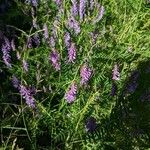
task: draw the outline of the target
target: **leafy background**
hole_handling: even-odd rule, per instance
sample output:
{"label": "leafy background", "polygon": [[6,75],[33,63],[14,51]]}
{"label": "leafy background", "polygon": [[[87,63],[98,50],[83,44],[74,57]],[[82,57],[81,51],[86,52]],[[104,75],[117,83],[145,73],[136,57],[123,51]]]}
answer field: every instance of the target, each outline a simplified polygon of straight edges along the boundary
{"label": "leafy background", "polygon": [[[2,1],[1,6],[4,2],[7,7],[0,15],[0,25],[2,33],[9,38],[15,38],[16,46],[16,50],[11,52],[12,69],[7,68],[3,62],[2,57],[2,53],[0,53],[0,127],[0,141],[1,149],[69,149],[87,149],[92,150],[107,149],[121,149],[125,150],[136,149],[145,150],[150,148],[150,119],[149,115],[150,107],[149,68],[150,64],[149,60],[150,34],[150,10],[148,1],[140,0],[130,1],[132,0],[125,0],[119,1],[115,0],[107,1],[109,0],[98,1],[98,3],[104,6],[105,10],[104,16],[98,23],[94,24],[92,22],[98,12],[96,8],[92,12],[87,9],[84,21],[80,23],[81,31],[77,36],[72,30],[67,29],[67,19],[70,14],[71,1],[64,0],[62,4],[64,11],[59,14],[59,8],[54,1],[40,1],[37,8],[25,3],[24,1],[15,0],[13,1]],[[45,40],[43,34],[43,26],[45,22],[47,24],[50,36],[52,33],[51,29],[55,28],[57,36],[56,47],[61,57],[61,70],[57,72],[54,69],[49,60],[49,54],[52,50],[51,46]],[[35,98],[37,104],[35,109],[30,108],[26,105],[25,101],[20,95],[17,89],[12,86],[12,75],[16,75],[22,83],[31,87],[34,86],[37,91]],[[77,58],[74,64],[67,64],[67,51],[64,42],[64,35],[66,31],[70,32],[72,40],[76,45],[77,49]],[[80,68],[84,62],[87,62],[93,71],[91,79],[86,87],[80,86]],[[74,79],[78,85],[78,91],[76,99],[73,104],[68,104],[64,98],[65,93],[68,89]],[[40,45],[27,48],[27,38],[39,32],[40,40]],[[127,92],[127,86],[134,81],[132,74],[136,71],[138,72],[137,89],[133,92]],[[89,132],[86,129],[86,125],[87,119],[92,117],[96,119],[96,130]],[[114,64],[119,64],[120,81],[112,81],[112,71]],[[26,59],[29,65],[29,69],[28,73],[24,72],[21,61],[16,58],[17,51],[21,56],[21,60]],[[35,30],[32,26],[32,10],[35,9],[38,28]],[[113,83],[117,86],[115,97],[111,93]],[[94,44],[91,35],[92,31],[98,35]],[[78,22],[80,22],[78,15],[77,17]],[[54,21],[59,17],[59,21]]]}

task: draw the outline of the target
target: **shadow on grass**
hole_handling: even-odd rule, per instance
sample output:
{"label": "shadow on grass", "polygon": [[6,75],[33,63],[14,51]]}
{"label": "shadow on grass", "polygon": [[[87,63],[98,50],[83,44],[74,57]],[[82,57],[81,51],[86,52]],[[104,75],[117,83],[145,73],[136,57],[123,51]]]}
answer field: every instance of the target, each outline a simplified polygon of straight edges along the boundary
{"label": "shadow on grass", "polygon": [[136,70],[132,71],[118,98],[117,99],[116,104],[110,116],[108,123],[108,132],[107,139],[108,141],[113,140],[110,142],[114,143],[114,144],[110,146],[106,146],[107,148],[105,149],[121,149],[125,150],[136,149],[144,150],[150,148],[150,77],[150,61],[144,61],[146,62],[141,62],[138,66]]}

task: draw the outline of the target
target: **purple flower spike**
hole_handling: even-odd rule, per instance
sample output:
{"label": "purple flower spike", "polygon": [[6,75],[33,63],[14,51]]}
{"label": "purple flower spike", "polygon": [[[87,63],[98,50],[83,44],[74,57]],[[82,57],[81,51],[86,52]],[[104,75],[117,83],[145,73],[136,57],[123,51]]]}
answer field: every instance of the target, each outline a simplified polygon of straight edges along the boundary
{"label": "purple flower spike", "polygon": [[99,34],[95,32],[92,32],[91,35],[93,44],[96,44],[97,39]]}
{"label": "purple flower spike", "polygon": [[54,0],[58,7],[59,6],[60,6],[62,2],[62,0]]}
{"label": "purple flower spike", "polygon": [[30,4],[35,7],[37,7],[38,3],[38,0],[26,0],[25,3]]}
{"label": "purple flower spike", "polygon": [[37,47],[40,45],[40,38],[38,33],[36,33],[33,37],[33,41]]}
{"label": "purple flower spike", "polygon": [[81,68],[80,73],[81,80],[80,83],[82,85],[86,85],[90,78],[92,74],[92,70],[89,68],[88,67],[85,63]]}
{"label": "purple flower spike", "polygon": [[55,46],[55,38],[52,36],[51,35],[49,42],[50,45],[53,49]]}
{"label": "purple flower spike", "polygon": [[32,38],[30,36],[27,40],[27,46],[29,49],[32,48]]}
{"label": "purple flower spike", "polygon": [[73,82],[70,87],[68,91],[67,91],[65,95],[65,99],[66,99],[68,103],[70,103],[74,102],[75,98],[76,98],[77,90],[77,86],[75,82]]}
{"label": "purple flower spike", "polygon": [[70,62],[74,63],[74,61],[76,58],[76,48],[74,43],[71,43],[71,45],[69,49],[68,50],[68,60],[69,58],[68,62]]}
{"label": "purple flower spike", "polygon": [[82,21],[85,13],[86,1],[87,0],[80,0],[80,4],[79,9],[80,20]]}
{"label": "purple flower spike", "polygon": [[117,63],[116,65],[115,63],[113,70],[112,71],[112,79],[118,81],[116,80],[120,80],[120,74],[118,70],[119,70],[118,67]]}
{"label": "purple flower spike", "polygon": [[73,29],[74,28],[74,24],[75,20],[73,17],[70,17],[68,21],[68,25],[70,29],[71,27]]}
{"label": "purple flower spike", "polygon": [[4,38],[4,43],[2,45],[2,50],[1,48],[3,55],[2,57],[4,62],[8,68],[11,68],[12,66],[10,62],[10,52],[11,48],[9,40],[5,37]]}
{"label": "purple flower spike", "polygon": [[20,84],[20,81],[16,78],[17,77],[13,75],[12,79],[12,83],[14,87],[18,89]]}
{"label": "purple flower spike", "polygon": [[93,10],[94,4],[94,0],[90,0],[90,10]]}
{"label": "purple flower spike", "polygon": [[77,0],[72,0],[72,4],[71,11],[72,16],[77,16],[78,12],[78,5]]}
{"label": "purple flower spike", "polygon": [[80,27],[78,22],[76,21],[74,24],[74,30],[76,34],[79,34],[80,32]]}
{"label": "purple flower spike", "polygon": [[72,17],[70,17],[68,23],[69,28],[73,29],[76,34],[79,34],[80,32],[80,27],[78,22]]}
{"label": "purple flower spike", "polygon": [[98,15],[94,21],[94,23],[95,23],[99,22],[102,18],[104,14],[105,8],[104,10],[104,6],[102,6],[98,5],[99,11]]}
{"label": "purple flower spike", "polygon": [[91,133],[95,131],[97,127],[96,120],[94,117],[91,117],[87,119],[86,122],[86,131]]}
{"label": "purple flower spike", "polygon": [[71,39],[69,32],[66,32],[64,36],[65,45],[68,49],[70,47],[70,43]]}
{"label": "purple flower spike", "polygon": [[35,7],[37,7],[38,3],[38,0],[32,0],[32,5]]}
{"label": "purple flower spike", "polygon": [[49,34],[47,24],[45,23],[43,27],[44,31],[44,35],[45,39],[48,39],[49,38]]}
{"label": "purple flower spike", "polygon": [[105,8],[104,10],[104,6],[101,6],[99,11],[99,15],[98,16],[97,21],[101,20],[104,14]]}
{"label": "purple flower spike", "polygon": [[28,65],[29,67],[28,63],[24,60],[23,61],[23,68],[25,72],[28,72]]}
{"label": "purple flower spike", "polygon": [[52,63],[52,64],[56,71],[60,70],[59,56],[59,55],[56,50],[53,50],[50,55],[50,59]]}
{"label": "purple flower spike", "polygon": [[31,92],[30,94],[30,90],[28,90],[25,86],[21,85],[20,86],[20,91],[19,91],[22,97],[26,100],[26,104],[30,107],[34,108],[35,107],[35,103],[34,98],[33,99]]}

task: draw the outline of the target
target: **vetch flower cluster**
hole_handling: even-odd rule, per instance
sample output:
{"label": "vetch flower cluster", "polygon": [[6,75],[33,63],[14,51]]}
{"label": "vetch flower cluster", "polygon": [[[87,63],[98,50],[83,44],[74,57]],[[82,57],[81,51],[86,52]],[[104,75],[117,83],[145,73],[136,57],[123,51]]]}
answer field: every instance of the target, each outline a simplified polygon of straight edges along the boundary
{"label": "vetch flower cluster", "polygon": [[70,103],[74,102],[75,98],[76,98],[77,90],[77,84],[74,82],[73,82],[70,87],[68,91],[67,91],[65,95],[65,99],[66,99],[68,103]]}
{"label": "vetch flower cluster", "polygon": [[105,8],[104,10],[104,6],[100,6],[98,15],[97,20],[97,22],[101,20],[104,14]]}
{"label": "vetch flower cluster", "polygon": [[93,10],[94,4],[94,0],[90,0],[90,10]]}
{"label": "vetch flower cluster", "polygon": [[96,44],[97,39],[99,34],[95,32],[91,32],[92,43],[95,44]]}
{"label": "vetch flower cluster", "polygon": [[85,64],[81,67],[80,72],[80,78],[81,76],[80,84],[82,85],[86,85],[90,78],[92,74],[92,70]]}
{"label": "vetch flower cluster", "polygon": [[3,42],[1,50],[3,54],[3,56],[2,57],[4,62],[8,68],[11,68],[12,66],[10,62],[11,61],[10,58],[11,57],[10,54],[11,46],[9,41],[5,36],[4,39],[4,44]]}
{"label": "vetch flower cluster", "polygon": [[32,48],[32,38],[30,37],[28,37],[27,42],[27,46],[29,49]]}
{"label": "vetch flower cluster", "polygon": [[36,92],[36,89],[32,87],[33,88],[28,88],[20,83],[20,82],[14,74],[12,78],[12,83],[15,88],[19,90],[20,95],[26,100],[26,104],[30,107],[34,108],[35,106],[35,101],[33,97],[33,96]]}
{"label": "vetch flower cluster", "polygon": [[60,6],[62,2],[62,0],[54,0],[54,2],[58,5],[56,6]]}
{"label": "vetch flower cluster", "polygon": [[33,41],[36,47],[37,45],[37,48],[40,44],[40,38],[38,33],[36,33],[35,35],[34,33],[33,40]]}
{"label": "vetch flower cluster", "polygon": [[36,7],[37,7],[38,3],[38,0],[32,0],[32,5]]}
{"label": "vetch flower cluster", "polygon": [[53,35],[50,37],[49,43],[52,48],[54,48],[56,43],[55,44],[55,39]]}
{"label": "vetch flower cluster", "polygon": [[26,100],[26,104],[30,107],[34,108],[35,106],[35,102],[30,90],[25,87],[26,86],[20,85],[20,91],[19,91],[22,97]]}
{"label": "vetch flower cluster", "polygon": [[[57,31],[56,27],[53,26],[52,28],[51,35],[49,41],[49,43],[50,47],[55,48],[57,37]],[[56,21],[56,23],[57,23],[57,22]],[[57,25],[56,24],[56,26],[57,26]]]}
{"label": "vetch flower cluster", "polygon": [[76,33],[74,34],[79,34],[80,32],[80,26],[78,22],[76,21],[74,17],[70,17],[68,21],[68,24],[69,28],[74,29],[72,30]]}
{"label": "vetch flower cluster", "polygon": [[40,38],[38,33],[35,33],[34,35],[27,38],[27,48],[32,49],[30,48],[37,47],[40,45]]}
{"label": "vetch flower cluster", "polygon": [[115,64],[113,69],[112,72],[112,79],[118,81],[116,80],[120,80],[120,76],[119,69],[117,64]]}
{"label": "vetch flower cluster", "polygon": [[70,34],[69,32],[66,32],[64,36],[64,39],[65,45],[68,51],[68,62],[70,62],[74,63],[74,61],[76,58],[76,50],[75,43],[71,43],[71,39]]}
{"label": "vetch flower cluster", "polygon": [[74,62],[76,58],[76,48],[74,43],[71,43],[71,45],[68,49],[68,62],[70,62],[74,63]]}
{"label": "vetch flower cluster", "polygon": [[80,0],[79,12],[80,20],[82,21],[85,14],[86,0]]}
{"label": "vetch flower cluster", "polygon": [[26,0],[25,2],[29,4],[32,4],[32,6],[37,7],[38,3],[38,0]]}
{"label": "vetch flower cluster", "polygon": [[28,68],[29,66],[26,60],[23,60],[23,68],[25,72],[28,72]]}
{"label": "vetch flower cluster", "polygon": [[94,21],[94,23],[95,23],[99,22],[102,18],[104,14],[105,11],[104,6],[100,6],[98,3],[98,10],[99,8],[98,12],[99,11],[97,16]]}
{"label": "vetch flower cluster", "polygon": [[47,24],[45,23],[43,27],[44,33],[44,38],[47,40],[49,38],[49,34]]}
{"label": "vetch flower cluster", "polygon": [[71,11],[72,16],[77,16],[78,12],[78,4],[77,0],[72,0],[72,4]]}
{"label": "vetch flower cluster", "polygon": [[66,48],[69,48],[70,46],[71,39],[70,34],[69,32],[66,32],[64,36],[64,40]]}
{"label": "vetch flower cluster", "polygon": [[20,83],[20,82],[14,74],[12,78],[12,83],[15,88],[18,89],[19,89]]}
{"label": "vetch flower cluster", "polygon": [[85,124],[86,130],[86,131],[91,133],[95,131],[97,127],[96,119],[93,117],[91,117],[87,119],[86,122],[86,126]]}
{"label": "vetch flower cluster", "polygon": [[60,65],[59,58],[60,60],[58,52],[56,50],[52,50],[52,51],[50,55],[50,59],[52,63],[52,64],[56,71],[60,70]]}

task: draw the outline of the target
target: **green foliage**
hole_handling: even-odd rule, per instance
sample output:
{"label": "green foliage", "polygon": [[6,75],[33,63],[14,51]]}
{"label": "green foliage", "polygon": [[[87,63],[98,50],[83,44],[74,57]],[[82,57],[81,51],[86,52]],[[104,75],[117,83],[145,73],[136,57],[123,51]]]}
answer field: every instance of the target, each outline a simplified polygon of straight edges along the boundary
{"label": "green foliage", "polygon": [[[8,69],[0,60],[0,73],[1,77],[0,94],[0,123],[1,145],[0,149],[9,149],[18,150],[22,148],[27,149],[53,150],[58,149],[67,150],[71,149],[76,150],[111,150],[115,149],[122,150],[144,150],[150,148],[150,119],[149,115],[150,107],[150,96],[144,102],[141,99],[144,93],[150,93],[149,73],[148,70],[150,64],[149,59],[150,36],[149,32],[150,22],[149,23],[150,16],[148,3],[141,0],[124,0],[120,1],[114,0],[104,0],[100,2],[105,8],[105,13],[102,19],[95,26],[91,23],[97,13],[96,9],[92,12],[88,12],[86,17],[81,24],[81,32],[77,36],[70,30],[72,41],[76,44],[77,52],[77,58],[74,64],[67,63],[67,50],[64,43],[64,32],[68,31],[66,23],[70,12],[71,3],[68,1],[63,1],[63,5],[64,11],[61,15],[60,20],[53,26],[57,13],[59,9],[54,2],[43,0],[38,6],[36,12],[36,17],[38,28],[36,31],[31,26],[33,17],[31,14],[32,7],[19,1],[15,1],[13,5],[5,16],[0,16],[1,20],[5,20],[5,24],[9,24],[18,34],[16,50],[12,52],[14,61],[12,69]],[[60,55],[61,61],[61,71],[55,71],[49,59],[49,55],[52,50],[51,45],[48,44],[43,37],[43,23],[47,23],[50,34],[53,27],[57,29],[57,35],[56,48]],[[20,80],[22,84],[29,87],[34,86],[37,90],[35,95],[36,109],[29,108],[26,104],[24,99],[20,96],[19,91],[11,85],[12,75],[14,75]],[[122,95],[127,85],[129,77],[133,70],[139,70],[140,73],[138,82],[138,86],[133,94]],[[84,62],[87,62],[93,71],[92,76],[87,86],[80,86],[80,69]],[[73,81],[77,81],[78,91],[76,99],[73,104],[68,104],[64,98],[65,93]],[[115,82],[118,88],[115,96],[111,96],[112,84],[112,70],[115,63],[119,64],[120,80]],[[41,39],[41,43],[39,47],[28,48],[26,43],[29,37],[31,37],[38,32]],[[92,117],[96,118],[97,128],[93,133],[87,132],[85,126],[87,118]],[[29,65],[29,72],[24,72],[22,65],[22,60],[26,60]],[[98,35],[96,43],[94,44],[90,33],[96,31]],[[17,61],[16,53],[20,54],[21,59]],[[21,17],[24,21],[19,21]]]}

